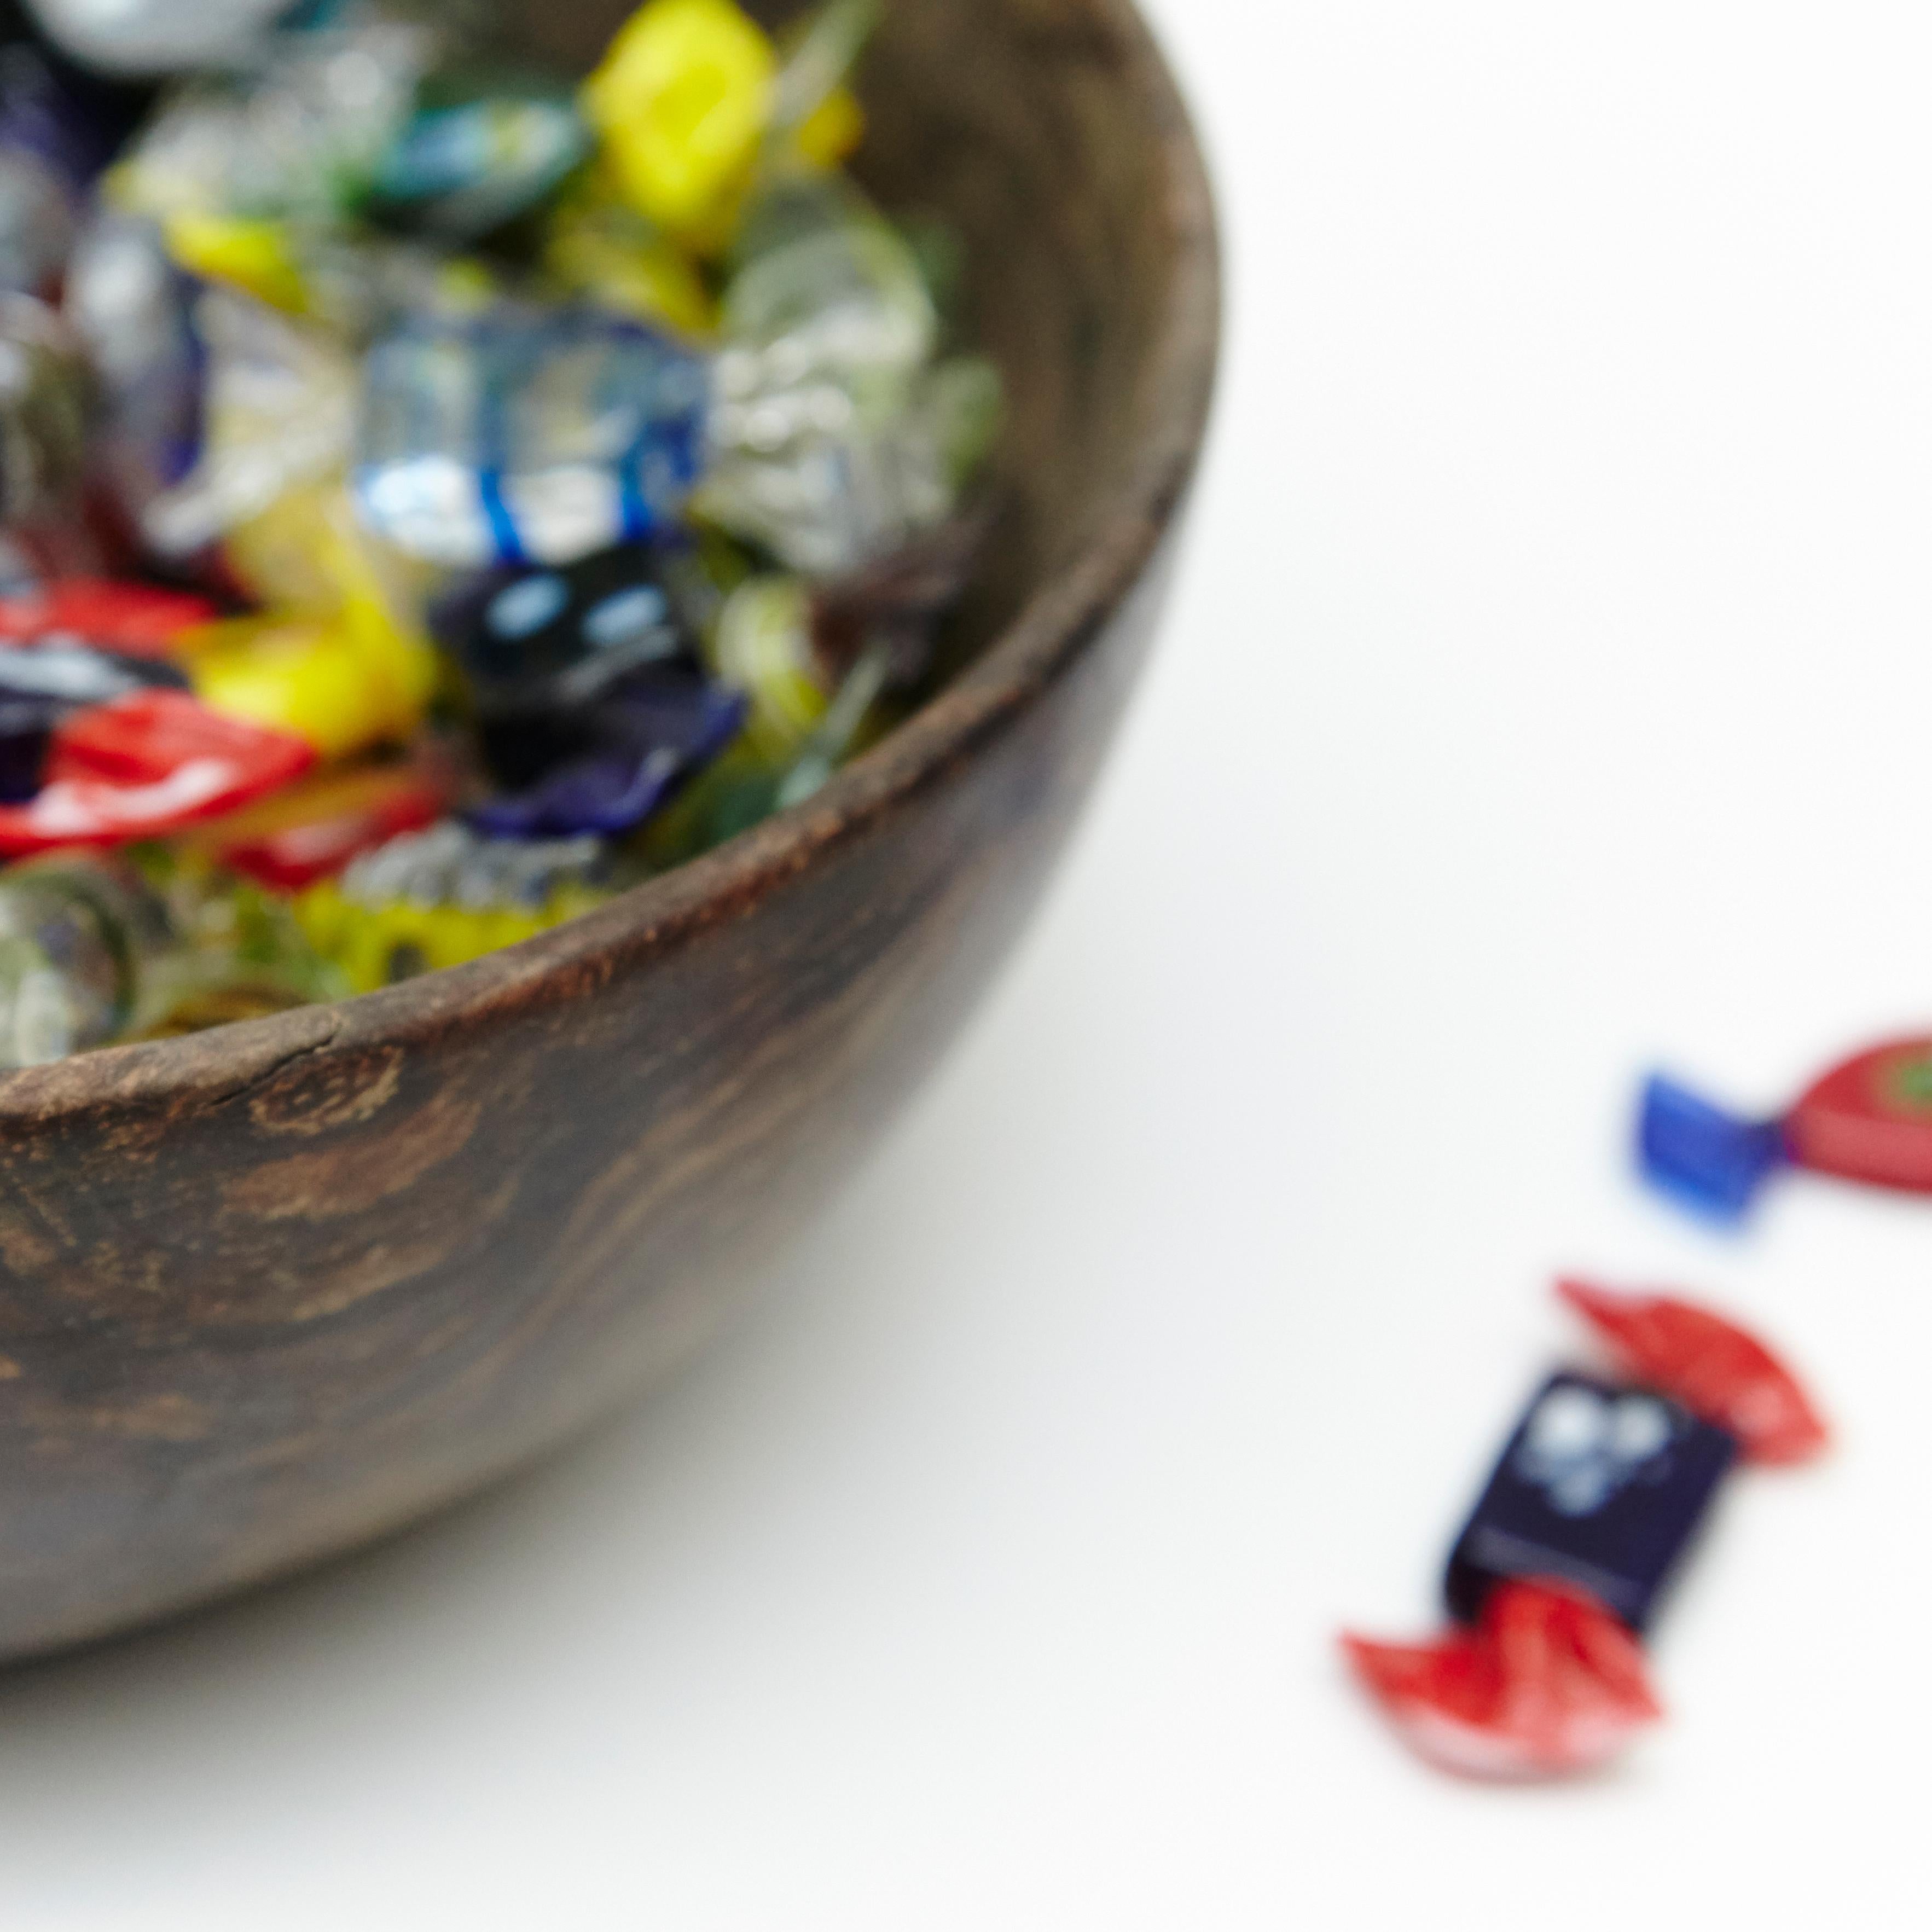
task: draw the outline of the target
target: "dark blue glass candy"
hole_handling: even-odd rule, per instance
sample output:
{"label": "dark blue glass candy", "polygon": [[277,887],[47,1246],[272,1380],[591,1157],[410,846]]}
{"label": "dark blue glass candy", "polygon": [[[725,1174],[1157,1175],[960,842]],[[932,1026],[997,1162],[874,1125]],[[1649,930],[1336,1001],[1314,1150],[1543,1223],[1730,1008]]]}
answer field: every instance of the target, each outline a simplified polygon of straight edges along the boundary
{"label": "dark blue glass candy", "polygon": [[1537,1396],[1508,1444],[1450,1557],[1444,1591],[1452,1615],[1472,1622],[1492,1586],[1510,1578],[1556,1579],[1576,1586],[1641,1634],[1678,1562],[1696,1532],[1738,1450],[1735,1440],[1662,1396],[1565,1372],[1552,1376]]}
{"label": "dark blue glass candy", "polygon": [[[661,671],[634,677],[593,711],[574,721],[575,741],[530,788],[489,801],[466,814],[472,827],[488,836],[524,839],[566,838],[588,834],[620,837],[643,824],[725,749],[742,728],[748,702],[742,695],[688,672]],[[554,722],[552,745],[562,736]]]}
{"label": "dark blue glass candy", "polygon": [[37,796],[44,783],[55,728],[62,710],[52,703],[0,698],[0,805],[26,804]]}
{"label": "dark blue glass candy", "polygon": [[686,648],[666,591],[658,581],[652,546],[639,543],[618,546],[562,569],[501,569],[471,580],[441,599],[430,616],[436,635],[467,672],[480,709],[486,714],[581,708],[640,668],[679,658]]}

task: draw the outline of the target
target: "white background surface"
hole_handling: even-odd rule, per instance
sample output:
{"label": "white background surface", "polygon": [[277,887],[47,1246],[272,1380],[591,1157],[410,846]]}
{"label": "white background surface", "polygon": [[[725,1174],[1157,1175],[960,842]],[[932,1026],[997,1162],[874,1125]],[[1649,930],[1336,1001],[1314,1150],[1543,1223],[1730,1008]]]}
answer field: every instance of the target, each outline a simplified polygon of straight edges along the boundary
{"label": "white background surface", "polygon": [[[891,1928],[1901,1925],[1923,1924],[1932,1208],[1793,1180],[1742,1243],[1687,1227],[1628,1182],[1621,1148],[1632,1079],[1652,1057],[1766,1105],[1868,1031],[1932,1017],[1928,794],[1932,483],[1931,26],[1921,7],[1160,0],[1156,9],[1216,151],[1232,246],[1234,304],[1220,428],[1164,653],[1050,913],[945,1076],[733,1337],[660,1400],[580,1454],[428,1533],[297,1588],[100,1656],[0,1680],[0,1917],[8,1928]],[[1673,1721],[1612,1776],[1553,1791],[1458,1786],[1408,1762],[1340,1679],[1334,1628],[1426,1629],[1445,1541],[1520,1400],[1564,1335],[1542,1291],[1555,1265],[1694,1286],[1758,1319],[1808,1370],[1843,1438],[1824,1470],[1739,1480],[1654,1652]]]}

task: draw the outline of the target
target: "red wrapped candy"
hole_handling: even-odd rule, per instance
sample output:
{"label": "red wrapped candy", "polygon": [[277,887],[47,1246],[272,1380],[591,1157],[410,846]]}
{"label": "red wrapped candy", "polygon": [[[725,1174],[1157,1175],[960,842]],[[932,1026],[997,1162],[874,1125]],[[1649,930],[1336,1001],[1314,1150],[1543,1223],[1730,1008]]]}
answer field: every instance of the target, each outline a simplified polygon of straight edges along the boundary
{"label": "red wrapped candy", "polygon": [[1453,1550],[1444,1586],[1454,1624],[1442,1637],[1420,1645],[1393,1645],[1349,1635],[1342,1641],[1353,1671],[1410,1744],[1432,1761],[1471,1774],[1523,1778],[1580,1771],[1599,1765],[1660,1712],[1646,1678],[1640,1639],[1728,1470],[1738,1460],[1792,1464],[1819,1454],[1827,1438],[1816,1409],[1790,1372],[1754,1336],[1710,1312],[1666,1296],[1624,1294],[1571,1280],[1558,1292],[1608,1346],[1628,1379],[1612,1382],[1566,1370],[1548,1378],[1518,1425]]}
{"label": "red wrapped candy", "polygon": [[443,816],[450,803],[448,789],[411,766],[394,766],[317,775],[208,830],[206,836],[226,865],[272,890],[293,893],[343,872],[355,859],[409,832],[424,830]]}
{"label": "red wrapped candy", "polygon": [[73,637],[104,650],[130,657],[166,658],[182,634],[219,618],[218,608],[202,598],[148,584],[96,578],[73,578],[53,581],[0,599],[0,641],[33,643],[51,637]]}
{"label": "red wrapped candy", "polygon": [[56,727],[46,784],[30,802],[0,807],[0,855],[18,856],[65,848],[116,844],[168,834],[233,811],[300,777],[315,761],[314,749],[301,739],[214,712],[184,693],[166,689],[144,692],[74,714]]}
{"label": "red wrapped candy", "polygon": [[1765,1119],[1737,1114],[1668,1077],[1653,1075],[1645,1087],[1638,1114],[1637,1147],[1640,1169],[1654,1186],[1703,1216],[1726,1222],[1741,1219],[1767,1179],[1784,1166],[1796,1166],[1867,1185],[1911,1192],[1932,1193],[1932,1038],[1916,1036],[1892,1040],[1862,1051],[1818,1077],[1783,1114]]}

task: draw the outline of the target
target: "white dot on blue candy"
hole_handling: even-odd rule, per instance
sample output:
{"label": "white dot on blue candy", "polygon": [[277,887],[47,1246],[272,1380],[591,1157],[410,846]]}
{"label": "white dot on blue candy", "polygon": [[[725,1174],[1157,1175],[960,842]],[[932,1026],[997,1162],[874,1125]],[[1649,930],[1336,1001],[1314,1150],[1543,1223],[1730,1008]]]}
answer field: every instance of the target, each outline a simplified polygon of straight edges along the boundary
{"label": "white dot on blue candy", "polygon": [[500,592],[489,605],[484,621],[491,632],[500,638],[512,641],[527,638],[554,621],[567,607],[570,597],[569,586],[562,577],[550,573],[526,578]]}
{"label": "white dot on blue candy", "polygon": [[582,626],[585,638],[593,648],[601,650],[620,647],[637,640],[662,624],[667,613],[667,602],[661,591],[648,586],[639,586],[613,595],[597,604],[586,616]]}
{"label": "white dot on blue candy", "polygon": [[1555,1461],[1588,1456],[1602,1448],[1610,1424],[1605,1402],[1591,1390],[1566,1385],[1550,1391],[1532,1416],[1527,1433],[1527,1446],[1538,1456]]}
{"label": "white dot on blue candy", "polygon": [[1623,1462],[1635,1465],[1648,1460],[1669,1444],[1672,1432],[1671,1419],[1662,1405],[1651,1397],[1633,1395],[1624,1397],[1616,1405],[1612,1426],[1612,1452]]}

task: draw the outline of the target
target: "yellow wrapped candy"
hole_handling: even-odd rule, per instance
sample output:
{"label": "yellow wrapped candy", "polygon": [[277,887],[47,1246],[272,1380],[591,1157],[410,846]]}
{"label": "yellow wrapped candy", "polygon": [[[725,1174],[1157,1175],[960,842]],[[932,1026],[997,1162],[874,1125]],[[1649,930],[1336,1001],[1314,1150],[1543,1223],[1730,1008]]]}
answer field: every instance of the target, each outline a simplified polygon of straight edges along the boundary
{"label": "yellow wrapped candy", "polygon": [[301,316],[310,315],[314,304],[307,280],[293,251],[286,226],[279,222],[189,210],[170,214],[163,225],[167,250],[178,266],[204,279],[230,285],[284,313]]}
{"label": "yellow wrapped candy", "polygon": [[680,239],[716,238],[720,214],[736,203],[753,169],[769,124],[778,63],[770,40],[731,0],[650,0],[620,32],[583,92],[585,112],[604,140],[606,154],[628,199],[645,216]]}
{"label": "yellow wrapped candy", "polygon": [[752,702],[743,739],[748,748],[772,769],[783,770],[822,721],[830,703],[813,664],[810,594],[802,578],[769,574],[749,580],[733,592],[720,614],[711,652],[718,677],[747,694]]}
{"label": "yellow wrapped candy", "polygon": [[569,293],[590,297],[601,306],[650,323],[665,324],[688,335],[709,336],[716,328],[716,304],[691,260],[606,188],[601,194],[594,189],[559,210],[552,223],[544,262],[547,270]]}
{"label": "yellow wrapped candy", "polygon": [[864,110],[850,88],[841,86],[826,95],[794,132],[791,139],[796,158],[809,166],[824,170],[833,169],[854,153],[862,142],[867,126]]}
{"label": "yellow wrapped candy", "polygon": [[265,613],[206,626],[186,634],[180,646],[197,694],[214,710],[296,734],[330,759],[410,736],[418,724],[438,679],[437,658],[430,643],[400,614],[404,597],[385,580],[355,523],[344,486],[338,480],[290,491],[230,533],[226,551],[231,570],[244,586],[271,608]]}
{"label": "yellow wrapped candy", "polygon": [[424,971],[458,966],[537,935],[592,910],[608,896],[586,886],[567,884],[540,905],[473,908],[446,904],[431,905],[405,898],[374,907],[352,898],[332,880],[311,886],[295,900],[295,914],[310,944],[320,956],[343,972],[356,992],[371,992]]}
{"label": "yellow wrapped candy", "polygon": [[431,568],[374,545],[356,518],[345,479],[340,474],[285,490],[264,508],[232,526],[224,536],[224,556],[231,574],[255,602],[266,607],[332,616],[349,612],[371,628],[394,628],[404,624],[398,613],[422,608],[435,586]]}
{"label": "yellow wrapped candy", "polygon": [[196,696],[217,712],[294,734],[312,744],[325,758],[339,758],[382,742],[406,738],[418,724],[436,676],[434,656],[427,646],[394,626],[370,626],[346,614],[329,617],[296,612],[248,616],[206,626],[184,635],[179,644]]}

